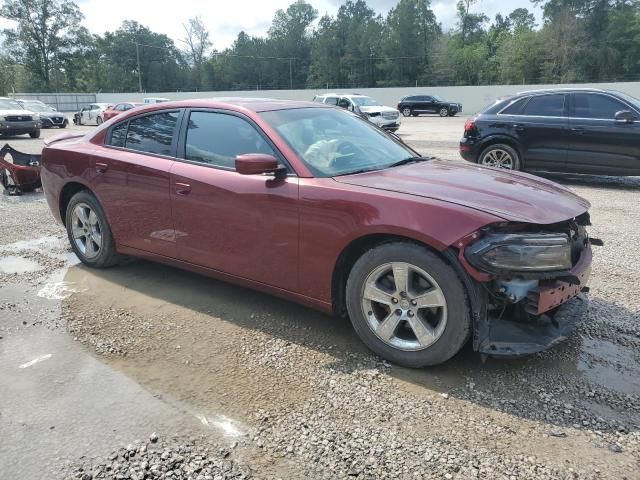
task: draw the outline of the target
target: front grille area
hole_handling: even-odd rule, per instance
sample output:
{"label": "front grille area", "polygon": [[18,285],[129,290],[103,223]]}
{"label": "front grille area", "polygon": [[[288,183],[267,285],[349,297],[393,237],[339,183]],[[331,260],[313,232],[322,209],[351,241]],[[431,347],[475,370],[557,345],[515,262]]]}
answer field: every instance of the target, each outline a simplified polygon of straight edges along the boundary
{"label": "front grille area", "polygon": [[383,118],[390,120],[394,120],[398,118],[399,116],[399,112],[383,112],[382,115]]}
{"label": "front grille area", "polygon": [[5,117],[6,121],[14,122],[27,121],[32,121],[32,116],[28,115],[10,115]]}
{"label": "front grille area", "polygon": [[52,117],[51,120],[55,123],[61,123],[63,122],[63,118],[61,117]]}

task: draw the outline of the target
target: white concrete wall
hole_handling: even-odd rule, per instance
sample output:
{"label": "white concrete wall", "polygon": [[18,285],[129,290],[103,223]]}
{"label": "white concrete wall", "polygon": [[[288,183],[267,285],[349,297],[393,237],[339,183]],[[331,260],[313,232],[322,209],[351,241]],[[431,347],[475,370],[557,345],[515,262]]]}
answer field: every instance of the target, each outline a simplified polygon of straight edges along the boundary
{"label": "white concrete wall", "polygon": [[[373,97],[385,105],[396,106],[399,100],[405,95],[426,94],[434,94],[439,95],[448,100],[462,103],[465,115],[475,113],[499,97],[527,90],[564,87],[590,87],[621,91],[640,99],[640,82],[626,82],[622,83],[548,85],[520,85],[486,86],[436,87],[378,88],[345,90],[351,92],[355,92]],[[139,93],[100,93],[96,95],[96,102],[141,101],[143,97],[164,97],[173,100],[196,98],[231,97],[256,97],[298,100],[311,100],[314,95],[327,92],[325,90],[253,90],[247,91],[188,92]]]}

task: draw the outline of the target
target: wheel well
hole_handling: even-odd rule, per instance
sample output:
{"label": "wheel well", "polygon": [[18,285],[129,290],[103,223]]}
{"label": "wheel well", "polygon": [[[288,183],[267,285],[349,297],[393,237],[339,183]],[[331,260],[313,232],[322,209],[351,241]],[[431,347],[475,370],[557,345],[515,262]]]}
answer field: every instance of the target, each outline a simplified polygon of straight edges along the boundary
{"label": "wheel well", "polygon": [[436,250],[424,243],[411,238],[396,235],[380,234],[371,234],[354,240],[341,252],[335,265],[332,277],[332,306],[334,314],[339,317],[347,318],[346,299],[346,284],[350,272],[357,260],[367,251],[386,243],[399,242],[403,242],[416,244],[428,249],[440,256],[445,261],[449,263],[448,259],[444,257]]}
{"label": "wheel well", "polygon": [[77,193],[83,190],[89,190],[86,186],[80,183],[74,182],[68,182],[63,188],[60,195],[60,216],[64,225],[66,225],[66,213],[67,207],[72,197]]}

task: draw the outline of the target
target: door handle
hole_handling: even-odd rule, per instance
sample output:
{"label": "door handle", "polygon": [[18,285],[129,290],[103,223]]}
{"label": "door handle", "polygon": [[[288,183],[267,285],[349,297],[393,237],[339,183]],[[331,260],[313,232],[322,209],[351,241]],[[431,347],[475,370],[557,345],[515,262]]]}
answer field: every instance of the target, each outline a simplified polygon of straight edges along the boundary
{"label": "door handle", "polygon": [[524,132],[525,130],[525,126],[521,124],[514,124],[513,127],[516,131],[520,132]]}
{"label": "door handle", "polygon": [[191,185],[186,183],[179,182],[175,182],[175,193],[178,195],[188,195],[191,191]]}
{"label": "door handle", "polygon": [[585,133],[585,128],[581,127],[573,127],[575,128],[571,128],[572,133],[576,135],[581,135]]}
{"label": "door handle", "polygon": [[95,165],[95,170],[99,173],[105,173],[108,169],[108,164],[100,162],[96,162]]}

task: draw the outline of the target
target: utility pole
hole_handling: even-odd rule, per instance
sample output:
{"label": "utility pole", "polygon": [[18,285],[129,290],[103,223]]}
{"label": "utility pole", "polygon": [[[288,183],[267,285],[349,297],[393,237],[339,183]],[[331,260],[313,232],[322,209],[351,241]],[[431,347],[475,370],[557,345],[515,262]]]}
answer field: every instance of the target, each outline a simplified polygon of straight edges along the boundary
{"label": "utility pole", "polygon": [[136,51],[137,67],[138,77],[139,89],[139,93],[142,93],[142,86],[141,71],[140,62],[139,49],[139,45],[137,41],[136,40],[135,46],[136,44]]}
{"label": "utility pole", "polygon": [[289,69],[290,85],[290,89],[293,90],[293,84],[292,65],[292,58],[289,58]]}

